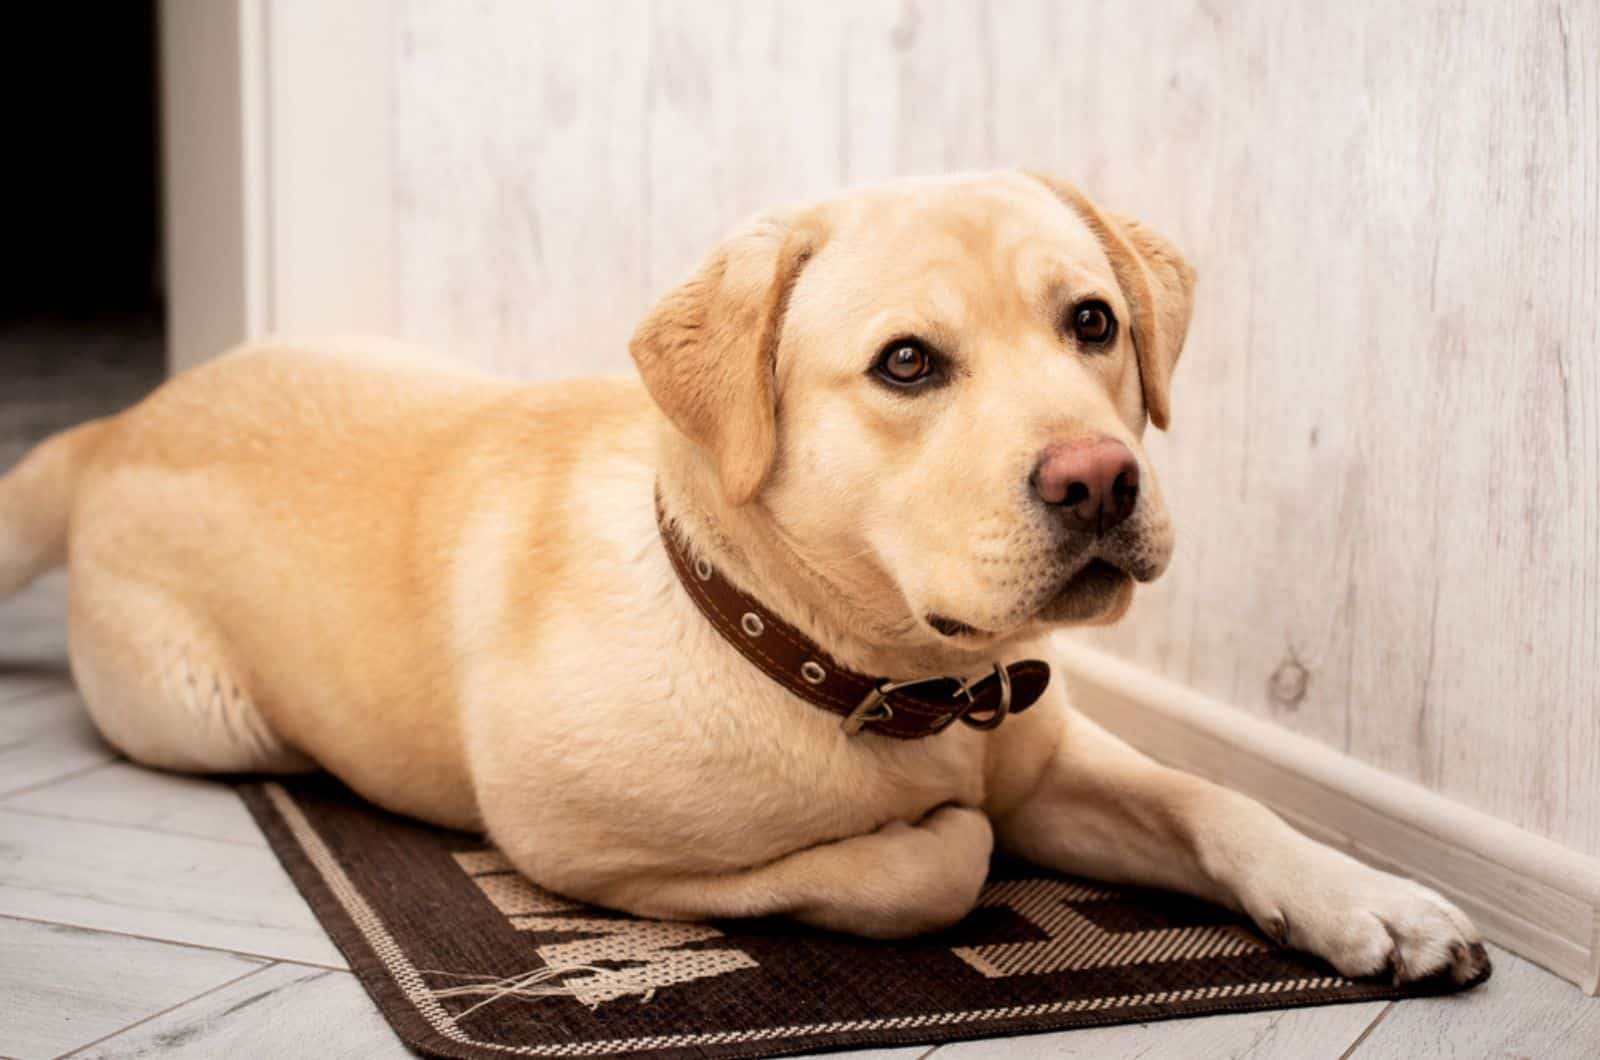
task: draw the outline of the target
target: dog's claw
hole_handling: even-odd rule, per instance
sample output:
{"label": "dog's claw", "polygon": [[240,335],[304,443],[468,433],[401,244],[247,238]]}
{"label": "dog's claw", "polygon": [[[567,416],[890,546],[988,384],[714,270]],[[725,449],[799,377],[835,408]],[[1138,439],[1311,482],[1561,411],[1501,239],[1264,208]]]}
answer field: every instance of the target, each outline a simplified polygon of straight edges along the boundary
{"label": "dog's claw", "polygon": [[1485,977],[1491,964],[1486,948],[1480,943],[1473,943],[1458,956],[1456,947],[1452,947],[1452,976],[1457,983],[1475,982]]}

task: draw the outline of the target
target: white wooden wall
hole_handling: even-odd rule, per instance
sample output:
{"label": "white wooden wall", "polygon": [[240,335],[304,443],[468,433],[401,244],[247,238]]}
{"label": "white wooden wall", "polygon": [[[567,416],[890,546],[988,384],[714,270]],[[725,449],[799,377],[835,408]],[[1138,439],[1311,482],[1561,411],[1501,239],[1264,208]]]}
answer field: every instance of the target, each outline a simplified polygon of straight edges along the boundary
{"label": "white wooden wall", "polygon": [[1101,644],[1147,667],[1577,849],[1600,854],[1600,4],[1496,0],[1477,3],[1157,2],[557,2],[410,0],[387,7],[389,128],[394,172],[372,194],[392,196],[392,258],[377,265],[398,331],[527,378],[627,370],[625,340],[641,310],[746,211],[893,174],[1025,164],[1048,166],[1172,234],[1201,268],[1200,304],[1177,388],[1174,432],[1151,445],[1181,529],[1173,570]]}

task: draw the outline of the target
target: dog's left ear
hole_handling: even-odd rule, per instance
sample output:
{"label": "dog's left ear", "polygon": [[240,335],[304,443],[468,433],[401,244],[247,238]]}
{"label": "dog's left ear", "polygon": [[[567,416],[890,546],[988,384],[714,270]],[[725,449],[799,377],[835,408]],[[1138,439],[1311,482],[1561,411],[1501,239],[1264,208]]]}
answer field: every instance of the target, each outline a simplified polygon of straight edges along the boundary
{"label": "dog's left ear", "polygon": [[629,350],[651,395],[675,426],[703,449],[715,464],[725,499],[736,507],[754,498],[771,469],[776,451],[775,353],[790,290],[797,275],[818,244],[817,235],[788,216],[767,214],[746,221],[723,241],[690,279],[665,295],[637,326]]}
{"label": "dog's left ear", "polygon": [[1170,391],[1172,375],[1185,340],[1191,316],[1196,272],[1169,240],[1130,218],[1100,209],[1072,185],[1044,175],[1033,174],[1083,219],[1102,243],[1132,315],[1131,328],[1141,377],[1143,396],[1149,420],[1158,428],[1166,429],[1170,421]]}

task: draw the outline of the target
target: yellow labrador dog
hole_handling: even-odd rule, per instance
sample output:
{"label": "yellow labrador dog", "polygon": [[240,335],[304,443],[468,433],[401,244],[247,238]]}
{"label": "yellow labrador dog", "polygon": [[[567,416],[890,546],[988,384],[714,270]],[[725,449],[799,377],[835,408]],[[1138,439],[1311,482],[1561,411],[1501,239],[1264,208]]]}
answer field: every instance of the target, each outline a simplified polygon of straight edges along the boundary
{"label": "yellow labrador dog", "polygon": [[[1038,681],[1047,634],[1066,624],[1114,621],[1169,561],[1173,533],[1140,437],[1169,418],[1169,384],[1190,317],[1193,271],[1166,239],[1053,180],[1004,174],[898,182],[747,221],[641,322],[631,347],[642,378],[522,386],[473,375],[380,341],[260,342],[177,378],[135,409],[47,440],[0,484],[0,595],[68,561],[72,670],[100,732],[135,761],[191,772],[328,770],[375,804],[437,824],[486,831],[527,877],[554,891],[646,916],[683,919],[786,914],[810,924],[872,936],[903,936],[948,926],[973,908],[995,845],[1064,872],[1171,888],[1245,911],[1267,932],[1352,974],[1476,976],[1485,958],[1470,920],[1438,895],[1304,838],[1252,800],[1148,760],[1072,711],[1060,682]],[[907,719],[918,681],[947,677],[951,714]],[[861,702],[822,693],[870,682]]]}

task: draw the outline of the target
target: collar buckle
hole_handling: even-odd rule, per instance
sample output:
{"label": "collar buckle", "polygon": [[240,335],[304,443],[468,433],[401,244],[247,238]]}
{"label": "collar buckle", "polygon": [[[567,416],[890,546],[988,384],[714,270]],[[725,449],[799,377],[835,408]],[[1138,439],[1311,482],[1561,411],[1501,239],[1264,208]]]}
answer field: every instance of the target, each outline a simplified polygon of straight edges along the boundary
{"label": "collar buckle", "polygon": [[890,682],[885,681],[868,692],[851,712],[841,723],[841,729],[848,736],[853,736],[868,724],[889,721],[894,717],[893,706],[886,701],[890,693],[909,687],[946,680],[943,676]]}
{"label": "collar buckle", "polygon": [[957,699],[965,697],[967,704],[950,712],[972,728],[987,731],[998,727],[1009,714],[1012,702],[1012,687],[1009,670],[996,662],[993,676],[999,681],[1000,701],[981,717],[974,717],[971,711],[979,702],[973,690],[974,684],[990,680],[988,675],[976,683],[963,678],[933,677],[892,682],[886,681],[871,689],[841,723],[841,729],[848,736],[853,736],[868,724],[891,721],[894,716],[893,706],[887,701],[888,694],[910,687],[954,680],[957,686],[950,698]]}

